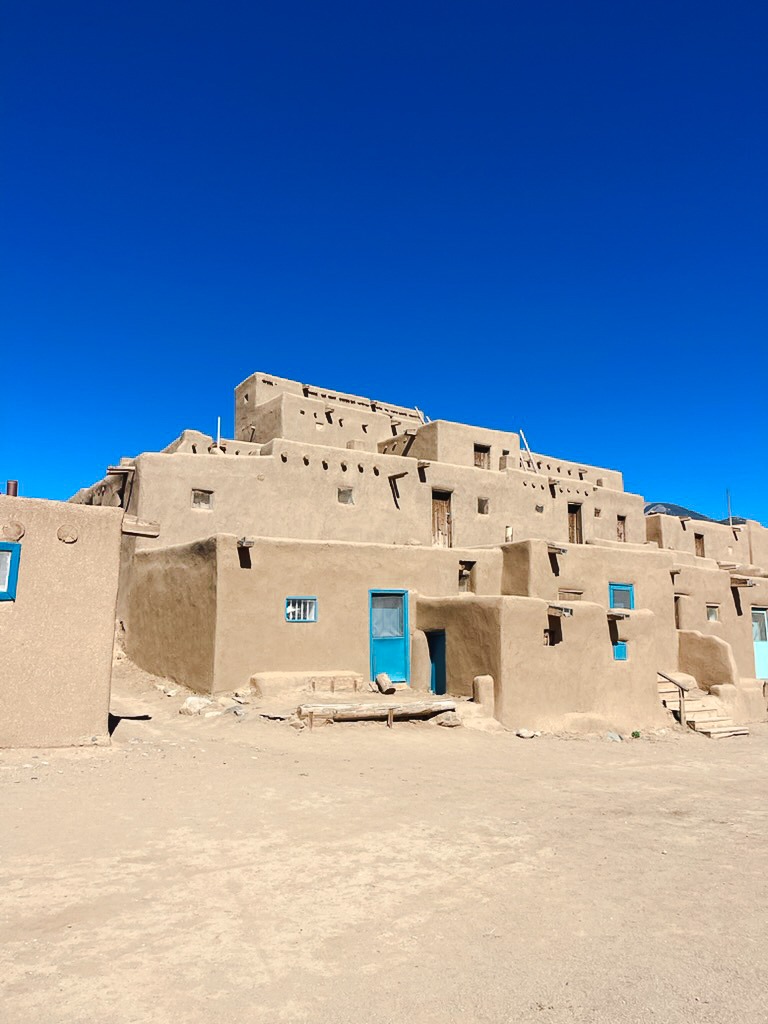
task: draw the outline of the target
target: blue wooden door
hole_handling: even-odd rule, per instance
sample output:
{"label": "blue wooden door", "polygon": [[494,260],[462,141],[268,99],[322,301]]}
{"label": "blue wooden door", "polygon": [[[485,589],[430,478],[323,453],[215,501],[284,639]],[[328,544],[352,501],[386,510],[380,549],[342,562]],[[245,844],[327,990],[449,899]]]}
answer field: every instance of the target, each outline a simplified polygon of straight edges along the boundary
{"label": "blue wooden door", "polygon": [[430,688],[435,695],[444,695],[446,691],[446,635],[444,629],[426,632],[431,665]]}
{"label": "blue wooden door", "polygon": [[759,679],[768,679],[768,609],[752,608],[752,619],[755,665],[755,677]]}
{"label": "blue wooden door", "polygon": [[380,673],[386,673],[393,682],[409,682],[409,666],[408,606],[407,591],[370,591],[370,646],[371,678],[374,679]]}

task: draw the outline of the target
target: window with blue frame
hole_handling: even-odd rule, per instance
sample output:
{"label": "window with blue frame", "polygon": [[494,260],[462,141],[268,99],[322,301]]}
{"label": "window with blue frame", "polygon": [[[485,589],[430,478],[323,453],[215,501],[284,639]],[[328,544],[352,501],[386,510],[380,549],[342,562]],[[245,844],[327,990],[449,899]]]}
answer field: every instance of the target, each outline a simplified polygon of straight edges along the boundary
{"label": "window with blue frame", "polygon": [[0,542],[0,601],[12,601],[16,599],[16,595],[21,548],[21,544],[9,542]]}
{"label": "window with blue frame", "polygon": [[614,660],[621,661],[627,661],[627,642],[623,641],[613,641],[613,654]]}
{"label": "window with blue frame", "polygon": [[609,583],[609,609],[633,610],[635,606],[634,601],[634,585],[622,583]]}
{"label": "window with blue frame", "polygon": [[317,597],[294,596],[285,598],[285,619],[288,622],[301,623],[312,623],[317,621]]}

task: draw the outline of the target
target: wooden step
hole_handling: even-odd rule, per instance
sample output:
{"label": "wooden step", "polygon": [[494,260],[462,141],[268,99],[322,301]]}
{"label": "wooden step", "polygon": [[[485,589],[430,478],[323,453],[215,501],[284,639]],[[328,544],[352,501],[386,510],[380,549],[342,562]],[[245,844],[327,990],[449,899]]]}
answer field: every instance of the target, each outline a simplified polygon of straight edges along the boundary
{"label": "wooden step", "polygon": [[716,717],[718,718],[700,719],[702,718],[689,721],[690,726],[696,731],[705,731],[720,727],[732,727],[734,723],[729,718],[723,717]]}
{"label": "wooden step", "polygon": [[744,735],[749,735],[749,730],[745,727],[732,724],[726,725],[712,726],[708,728],[700,728],[693,730],[710,738],[726,738],[731,736]]}

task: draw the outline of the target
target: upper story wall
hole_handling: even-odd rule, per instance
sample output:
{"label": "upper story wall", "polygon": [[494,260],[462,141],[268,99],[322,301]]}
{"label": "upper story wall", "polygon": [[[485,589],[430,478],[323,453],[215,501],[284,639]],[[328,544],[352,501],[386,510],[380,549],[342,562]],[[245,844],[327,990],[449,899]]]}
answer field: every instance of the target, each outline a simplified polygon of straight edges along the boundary
{"label": "upper story wall", "polygon": [[[289,439],[310,440],[306,435],[306,425],[298,422],[295,417],[303,407],[315,420],[314,413],[319,412],[324,420],[326,411],[338,418],[347,418],[348,426],[368,424],[371,437],[389,436],[403,423],[420,425],[424,418],[418,410],[336,391],[332,391],[263,373],[254,373],[235,388],[235,437],[244,440],[269,440],[284,436]],[[270,425],[269,415],[257,415],[258,408],[281,398],[310,400],[308,406],[292,400],[279,406],[286,411],[281,426]],[[289,429],[291,425],[298,428],[299,434],[275,432]],[[255,432],[270,434],[259,438]],[[360,436],[367,433],[359,429]]]}
{"label": "upper story wall", "polygon": [[[755,558],[768,558],[768,550],[762,549],[760,534],[768,534],[759,524],[753,524],[758,528],[752,532],[743,526],[732,527],[727,525],[699,520],[683,520],[675,516],[660,514],[646,516],[646,527],[648,540],[663,549],[686,553],[695,556],[738,565],[761,565]],[[757,541],[754,553],[750,541],[753,534]]]}
{"label": "upper story wall", "polygon": [[[516,540],[534,537],[561,543],[569,538],[569,506],[579,505],[584,542],[617,543],[616,517],[623,516],[625,542],[636,545],[646,542],[642,497],[580,483],[553,482],[519,470],[495,471],[436,462],[423,467],[409,457],[337,449],[281,440],[259,447],[260,455],[144,454],[137,459],[129,511],[141,519],[160,523],[160,537],[137,539],[138,547],[186,543],[218,532],[252,536],[359,541],[375,543],[433,545],[433,496],[450,494],[450,522],[454,547],[498,545],[511,536]],[[192,490],[211,495],[206,507],[193,499]],[[228,451],[238,451],[241,442],[227,443]]]}
{"label": "upper story wall", "polygon": [[406,455],[412,458],[468,467],[500,471],[503,458],[511,459],[513,468],[518,468],[520,447],[519,436],[512,432],[504,432],[442,420],[437,420],[411,430],[381,441],[378,450],[384,454]]}

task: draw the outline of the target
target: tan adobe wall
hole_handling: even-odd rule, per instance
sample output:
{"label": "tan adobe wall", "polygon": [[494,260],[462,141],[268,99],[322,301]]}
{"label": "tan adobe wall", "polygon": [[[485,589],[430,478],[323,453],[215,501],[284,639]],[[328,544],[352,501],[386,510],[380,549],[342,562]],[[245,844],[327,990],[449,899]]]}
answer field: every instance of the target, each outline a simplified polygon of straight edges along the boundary
{"label": "tan adobe wall", "polygon": [[646,517],[647,536],[649,541],[654,542],[661,548],[687,553],[692,555],[696,554],[696,535],[700,535],[703,539],[705,558],[737,564],[750,564],[752,559],[749,531],[743,528],[734,529],[726,525],[698,520],[690,520],[684,521],[674,516],[659,514],[654,514]]}
{"label": "tan adobe wall", "polygon": [[621,472],[614,470],[582,463],[574,462],[551,456],[538,453],[532,453],[535,464],[542,474],[555,477],[568,481],[581,481],[616,491],[624,490],[623,477]]}
{"label": "tan adobe wall", "polygon": [[[421,415],[416,409],[384,403],[358,396],[308,385],[263,373],[255,373],[235,388],[235,437],[246,440],[257,439],[251,435],[251,426],[256,424],[258,407],[273,402],[281,396],[314,400],[314,402],[305,408],[314,410],[321,406],[335,409],[341,417],[348,416],[351,421],[362,422],[374,415],[379,422],[394,421],[395,425],[405,421],[417,425],[424,421]],[[283,436],[292,437],[296,435],[273,432],[265,440]],[[278,427],[268,427],[266,420],[261,419],[260,428],[277,431]],[[301,407],[300,403],[293,403],[285,407],[294,410]],[[302,439],[303,435],[295,438]]]}
{"label": "tan adobe wall", "polygon": [[572,618],[562,619],[563,641],[554,646],[544,646],[543,637],[548,625],[549,602],[528,598],[500,597],[465,600],[461,598],[436,599],[420,598],[418,624],[421,630],[445,628],[449,687],[450,693],[471,693],[472,675],[487,674],[494,676],[496,717],[506,726],[550,730],[594,731],[610,728],[626,731],[662,725],[665,720],[657,695],[653,653],[653,616],[647,611],[638,612],[622,626],[621,638],[629,642],[631,653],[627,662],[615,662],[604,608],[584,602],[576,608]]}
{"label": "tan adobe wall", "polygon": [[[681,629],[719,638],[730,645],[739,676],[743,678],[755,678],[755,668],[751,613],[752,607],[768,607],[768,580],[755,580],[755,587],[732,588],[730,574],[724,571],[706,567],[708,560],[691,559],[690,565],[676,560],[680,572],[675,575],[673,589],[678,598],[678,612]],[[718,620],[710,621],[707,617],[707,606],[717,608]]]}
{"label": "tan adobe wall", "polygon": [[137,665],[159,676],[174,680],[199,691],[209,692],[213,684],[216,631],[216,539],[210,538],[195,543],[136,553],[127,598],[127,628],[125,640],[126,651]]}
{"label": "tan adobe wall", "polygon": [[251,413],[247,424],[239,426],[236,431],[238,438],[263,444],[276,439],[287,439],[303,443],[318,444],[344,449],[351,440],[357,442],[366,450],[376,453],[380,440],[394,436],[392,432],[398,430],[389,415],[354,408],[339,408],[318,400],[290,395],[278,395],[271,401],[258,406]]}
{"label": "tan adobe wall", "polygon": [[[262,456],[161,455],[149,453],[138,457],[132,512],[142,519],[161,523],[161,535],[155,540],[141,538],[138,548],[184,543],[219,532],[253,536],[275,536],[432,546],[432,491],[451,491],[455,547],[502,544],[510,526],[514,540],[535,537],[560,542],[568,539],[568,501],[581,502],[584,538],[587,542],[615,538],[617,511],[626,516],[626,536],[629,544],[645,541],[645,524],[641,497],[582,484],[554,487],[536,475],[517,471],[498,472],[438,463],[420,470],[413,459],[333,449],[281,441],[264,446]],[[212,509],[204,512],[191,507],[192,488],[213,491]],[[338,501],[338,488],[352,488],[354,505],[343,505]],[[397,505],[388,477],[397,476]],[[487,499],[487,515],[479,512],[478,499]],[[602,511],[599,519],[593,515],[596,506]]]}
{"label": "tan adobe wall", "polygon": [[[545,542],[531,542],[504,546],[504,593],[540,598],[572,605],[576,614],[581,614],[580,607],[585,601],[602,607],[604,618],[609,607],[609,584],[631,584],[634,588],[635,610],[629,613],[633,619],[639,611],[652,612],[652,635],[647,645],[652,657],[650,666],[655,670],[671,672],[677,669],[678,647],[674,616],[674,590],[670,571],[675,563],[674,556],[651,549],[620,547],[612,548],[569,544],[563,545],[564,554],[549,553]],[[635,660],[630,648],[630,660]]]}
{"label": "tan adobe wall", "polygon": [[16,600],[0,602],[0,635],[2,639],[2,686],[0,690],[0,746],[65,746],[107,741],[108,717],[122,516],[121,510],[34,499],[0,496],[0,532],[5,540],[18,535],[17,524],[23,529]]}
{"label": "tan adobe wall", "polygon": [[412,458],[475,468],[475,444],[491,449],[488,455],[489,469],[499,471],[502,457],[512,459],[511,465],[517,469],[520,449],[519,438],[516,433],[493,430],[438,419],[415,429],[415,436],[400,435],[396,438],[384,439],[379,446],[379,451],[385,454],[406,454]]}
{"label": "tan adobe wall", "polygon": [[[502,555],[498,550],[479,552],[395,548],[382,545],[354,545],[258,540],[250,550],[250,568],[242,568],[233,536],[219,539],[217,634],[215,688],[221,691],[245,684],[254,672],[289,670],[352,670],[370,678],[369,621],[369,590],[374,589],[406,589],[411,592],[410,627],[415,628],[416,593],[456,595],[460,559],[469,559],[477,563],[472,577],[477,593],[499,592]],[[285,622],[285,597],[312,596],[318,599],[318,621],[313,623]],[[422,675],[412,680],[417,689],[428,685],[423,662],[417,669]]]}

